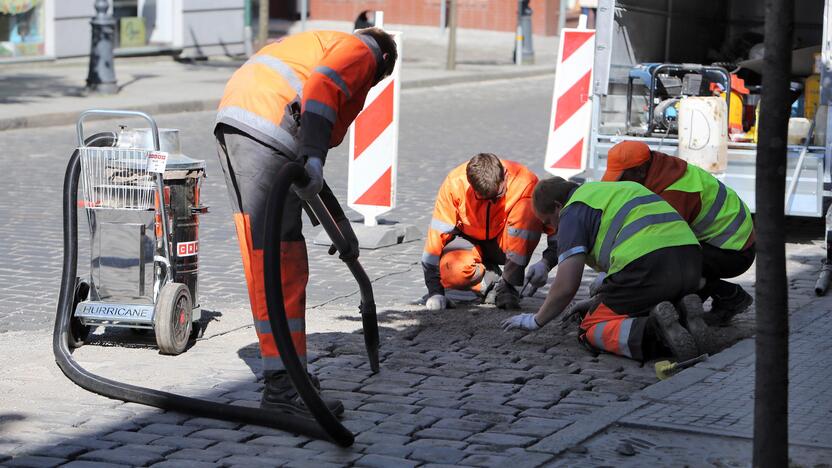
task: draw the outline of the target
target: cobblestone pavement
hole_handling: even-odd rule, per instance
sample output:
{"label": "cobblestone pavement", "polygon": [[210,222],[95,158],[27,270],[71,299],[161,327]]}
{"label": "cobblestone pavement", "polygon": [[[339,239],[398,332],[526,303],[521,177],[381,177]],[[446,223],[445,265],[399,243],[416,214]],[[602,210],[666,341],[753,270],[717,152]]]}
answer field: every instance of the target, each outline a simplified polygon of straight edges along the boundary
{"label": "cobblestone pavement", "polygon": [[[359,330],[357,289],[338,260],[326,255],[326,248],[309,244],[311,271],[308,302],[310,359],[328,396],[342,399],[347,409],[343,423],[358,436],[350,450],[261,427],[212,420],[104,399],[73,386],[51,361],[50,332],[60,273],[60,182],[73,137],[70,127],[0,133],[0,146],[14,152],[2,162],[7,196],[0,200],[0,258],[4,259],[0,269],[0,354],[7,358],[0,372],[0,466],[96,466],[100,463],[163,466],[506,466],[535,466],[557,462],[552,442],[589,423],[596,413],[629,401],[640,390],[657,382],[651,363],[645,365],[609,355],[592,356],[576,344],[574,327],[554,324],[519,340],[496,326],[508,314],[483,305],[431,313],[409,303],[424,292],[419,261],[421,241],[362,253],[362,261],[374,281],[382,340],[382,373],[370,375]],[[159,124],[181,128],[184,152],[209,162],[203,195],[211,210],[201,224],[201,301],[211,319],[205,337],[176,359],[158,355],[149,338],[126,333],[96,331],[91,344],[76,351],[76,359],[92,371],[114,379],[242,405],[256,405],[262,385],[258,380],[259,362],[226,194],[209,133],[212,114],[165,115]],[[446,172],[478,151],[491,151],[528,164],[540,174],[552,78],[533,79],[411,90],[403,93],[398,206],[386,219],[426,226],[436,190]],[[809,293],[822,250],[811,243],[788,244],[790,276],[796,296]],[[345,173],[346,148],[333,150],[326,169],[337,195],[343,200],[347,182],[332,176]],[[715,330],[724,346],[750,335],[753,310],[739,317],[732,327]],[[545,291],[524,302],[525,311],[536,310]],[[818,223],[798,224],[799,232],[821,231]],[[753,273],[738,280],[753,290]],[[579,294],[585,295],[589,274]],[[308,240],[317,232],[307,227]],[[567,456],[591,457],[568,451]]]}

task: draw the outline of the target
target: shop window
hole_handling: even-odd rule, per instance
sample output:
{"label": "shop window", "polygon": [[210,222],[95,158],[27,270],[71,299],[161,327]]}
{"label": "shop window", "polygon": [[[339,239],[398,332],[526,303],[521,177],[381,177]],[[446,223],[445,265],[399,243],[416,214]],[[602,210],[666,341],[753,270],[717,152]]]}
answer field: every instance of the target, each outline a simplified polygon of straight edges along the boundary
{"label": "shop window", "polygon": [[45,52],[44,27],[44,0],[0,0],[0,59],[7,58],[42,56]]}

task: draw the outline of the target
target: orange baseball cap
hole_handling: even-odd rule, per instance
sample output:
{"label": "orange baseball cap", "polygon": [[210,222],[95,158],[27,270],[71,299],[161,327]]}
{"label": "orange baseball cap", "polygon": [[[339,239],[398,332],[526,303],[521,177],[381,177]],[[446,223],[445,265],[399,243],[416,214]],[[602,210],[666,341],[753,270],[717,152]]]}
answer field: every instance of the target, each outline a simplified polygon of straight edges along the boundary
{"label": "orange baseball cap", "polygon": [[601,180],[604,181],[618,181],[625,170],[642,165],[650,159],[651,153],[649,147],[645,143],[634,141],[624,141],[617,144],[608,151],[606,171]]}

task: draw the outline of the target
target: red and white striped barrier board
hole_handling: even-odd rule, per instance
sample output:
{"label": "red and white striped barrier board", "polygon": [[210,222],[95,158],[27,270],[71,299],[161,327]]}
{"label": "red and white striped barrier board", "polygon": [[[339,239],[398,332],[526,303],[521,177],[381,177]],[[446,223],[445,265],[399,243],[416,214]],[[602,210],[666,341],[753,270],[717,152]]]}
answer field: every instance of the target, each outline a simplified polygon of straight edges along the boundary
{"label": "red and white striped barrier board", "polygon": [[583,172],[586,168],[592,104],[590,100],[592,85],[592,73],[594,58],[595,31],[584,29],[564,29],[559,47],[549,134],[545,159],[545,170],[556,176],[567,178]]}
{"label": "red and white striped barrier board", "polygon": [[399,123],[400,89],[400,75],[402,55],[401,42],[401,32],[390,32],[396,42],[398,50],[398,60],[392,74],[383,80],[369,91],[364,108],[355,120],[350,129],[348,192],[348,206],[364,216],[364,224],[371,227],[377,224],[376,217],[395,208]]}

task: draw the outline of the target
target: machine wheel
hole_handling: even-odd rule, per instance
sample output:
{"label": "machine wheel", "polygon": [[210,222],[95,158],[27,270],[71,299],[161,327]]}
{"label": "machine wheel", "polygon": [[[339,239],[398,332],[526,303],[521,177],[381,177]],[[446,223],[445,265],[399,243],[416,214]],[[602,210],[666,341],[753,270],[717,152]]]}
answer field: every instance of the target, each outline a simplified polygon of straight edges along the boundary
{"label": "machine wheel", "polygon": [[80,319],[74,316],[77,305],[81,302],[87,299],[90,289],[89,283],[81,280],[77,280],[75,288],[72,309],[73,316],[70,321],[70,327],[68,335],[68,345],[70,349],[78,348],[84,345],[91,331],[91,327],[83,325]]}
{"label": "machine wheel", "polygon": [[155,306],[154,325],[156,340],[161,354],[172,355],[181,354],[186,348],[191,333],[192,323],[192,301],[187,287],[180,283],[168,283],[161,289]]}

